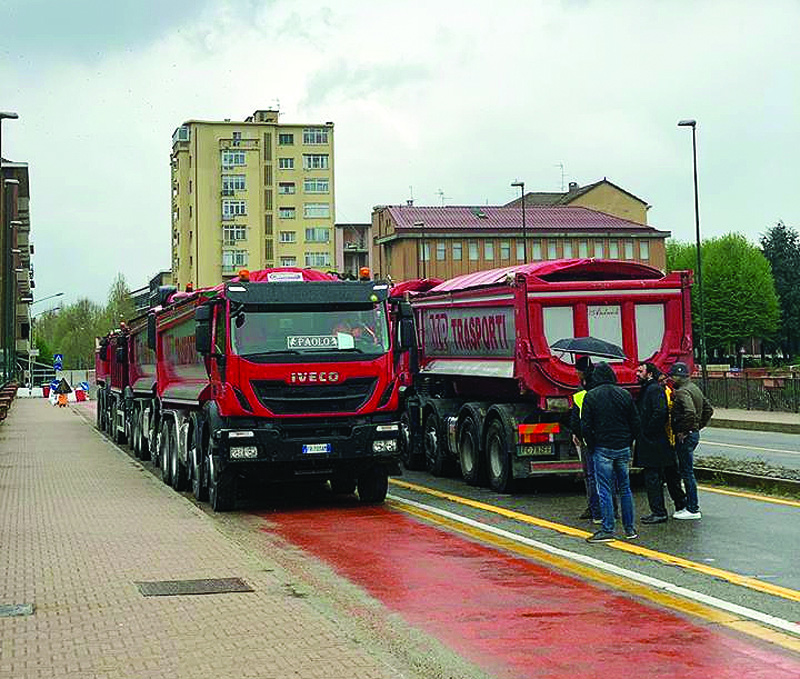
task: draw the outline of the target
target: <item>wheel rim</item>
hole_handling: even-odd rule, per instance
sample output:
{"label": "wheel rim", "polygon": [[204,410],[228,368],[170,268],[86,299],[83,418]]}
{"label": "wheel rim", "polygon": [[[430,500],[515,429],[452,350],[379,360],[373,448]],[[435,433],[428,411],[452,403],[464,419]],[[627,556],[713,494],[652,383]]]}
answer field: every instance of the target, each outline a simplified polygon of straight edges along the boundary
{"label": "wheel rim", "polygon": [[438,440],[436,426],[431,417],[426,425],[425,438],[425,447],[426,457],[431,463],[435,462],[438,449]]}
{"label": "wheel rim", "polygon": [[459,445],[460,460],[462,468],[462,473],[470,473],[474,470],[475,464],[475,452],[473,439],[470,424],[464,423],[462,430],[462,434],[460,438]]}
{"label": "wheel rim", "polygon": [[404,462],[408,462],[410,458],[410,426],[407,417],[403,415],[400,421],[399,441],[401,458]]}
{"label": "wheel rim", "polygon": [[498,478],[502,475],[504,466],[502,457],[502,453],[500,443],[496,435],[491,435],[488,443],[490,467],[493,477]]}

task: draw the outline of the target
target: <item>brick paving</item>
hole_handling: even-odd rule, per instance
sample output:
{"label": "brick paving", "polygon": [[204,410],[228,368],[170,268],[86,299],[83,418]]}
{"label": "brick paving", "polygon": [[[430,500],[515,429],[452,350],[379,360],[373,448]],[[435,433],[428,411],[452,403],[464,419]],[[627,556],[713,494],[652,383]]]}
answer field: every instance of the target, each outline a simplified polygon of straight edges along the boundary
{"label": "brick paving", "polygon": [[[75,408],[58,409],[41,399],[17,399],[8,419],[0,425],[0,605],[34,604],[33,616],[0,617],[0,678],[236,677],[330,679],[409,677],[416,674],[342,629],[334,615],[293,594],[267,555],[246,550],[218,527],[217,520],[162,484],[133,459],[118,450],[83,420]],[[241,577],[256,591],[243,593],[144,598],[135,581]]]}

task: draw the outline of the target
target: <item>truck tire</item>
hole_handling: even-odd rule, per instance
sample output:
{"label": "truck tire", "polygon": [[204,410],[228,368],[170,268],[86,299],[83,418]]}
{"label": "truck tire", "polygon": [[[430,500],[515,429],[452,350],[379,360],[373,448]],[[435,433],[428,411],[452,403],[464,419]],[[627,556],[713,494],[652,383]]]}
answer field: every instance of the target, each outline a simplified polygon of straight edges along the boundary
{"label": "truck tire", "polygon": [[144,461],[149,460],[151,456],[150,449],[150,443],[145,435],[144,422],[144,407],[138,409],[137,418],[138,440],[139,440],[138,457]]}
{"label": "truck tire", "polygon": [[135,458],[140,459],[141,437],[139,418],[139,409],[137,405],[134,405],[131,417],[131,448]]}
{"label": "truck tire", "polygon": [[102,391],[98,390],[97,400],[96,419],[96,428],[101,431],[103,430],[103,408]]}
{"label": "truck tire", "polygon": [[359,499],[362,504],[379,504],[384,502],[388,489],[388,475],[386,471],[383,467],[372,467],[364,472],[358,479],[357,486]]}
{"label": "truck tire", "polygon": [[169,426],[170,448],[170,476],[172,488],[178,491],[185,491],[188,487],[188,476],[186,467],[180,460],[178,445],[174,426]]}
{"label": "truck tire", "polygon": [[447,474],[448,464],[444,449],[443,441],[440,440],[440,433],[441,429],[438,415],[434,412],[430,412],[425,419],[423,441],[426,469],[435,476],[443,476]]}
{"label": "truck tire", "polygon": [[209,448],[205,460],[205,465],[207,473],[207,483],[209,502],[212,509],[216,512],[222,512],[229,511],[234,508],[235,494],[235,478],[231,470],[225,470],[219,473],[215,468],[213,460],[213,453],[214,445],[212,441],[209,441]]}
{"label": "truck tire", "polygon": [[171,429],[169,420],[162,423],[159,439],[159,455],[161,479],[166,485],[171,485],[171,462],[170,435],[169,430]]}
{"label": "truck tire", "polygon": [[355,492],[357,483],[355,478],[344,476],[335,476],[330,479],[331,492],[338,495],[348,495]]}
{"label": "truck tire", "polygon": [[208,498],[208,490],[205,477],[205,471],[202,458],[202,454],[196,445],[190,451],[190,457],[192,468],[192,491],[195,498],[199,501],[206,501]]}
{"label": "truck tire", "polygon": [[463,477],[467,484],[474,486],[482,485],[485,477],[484,466],[484,457],[481,450],[480,433],[477,423],[472,415],[467,414],[462,420],[458,428],[457,440],[459,460]]}
{"label": "truck tire", "polygon": [[124,433],[120,431],[117,425],[118,414],[118,410],[115,404],[112,409],[112,422],[111,420],[112,438],[113,442],[119,445],[123,445],[126,441],[126,437]]}
{"label": "truck tire", "polygon": [[420,450],[420,444],[419,437],[414,435],[411,425],[410,417],[408,412],[403,412],[400,417],[399,430],[399,438],[398,442],[401,462],[407,470],[422,470],[426,468],[424,452]]}
{"label": "truck tire", "polygon": [[511,456],[509,452],[505,428],[500,420],[494,420],[489,427],[486,442],[486,455],[488,462],[489,485],[494,491],[502,493],[512,493],[514,482]]}

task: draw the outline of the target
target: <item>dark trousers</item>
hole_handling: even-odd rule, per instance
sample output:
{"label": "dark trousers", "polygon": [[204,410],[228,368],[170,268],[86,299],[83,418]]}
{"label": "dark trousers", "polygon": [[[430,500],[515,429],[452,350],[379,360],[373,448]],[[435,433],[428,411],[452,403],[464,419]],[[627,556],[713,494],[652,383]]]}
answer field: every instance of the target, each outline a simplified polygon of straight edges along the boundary
{"label": "dark trousers", "polygon": [[666,482],[668,491],[677,511],[686,508],[686,497],[681,485],[681,478],[676,465],[661,467],[645,467],[643,471],[646,491],[650,510],[653,515],[660,516],[667,516],[663,491],[664,482]]}

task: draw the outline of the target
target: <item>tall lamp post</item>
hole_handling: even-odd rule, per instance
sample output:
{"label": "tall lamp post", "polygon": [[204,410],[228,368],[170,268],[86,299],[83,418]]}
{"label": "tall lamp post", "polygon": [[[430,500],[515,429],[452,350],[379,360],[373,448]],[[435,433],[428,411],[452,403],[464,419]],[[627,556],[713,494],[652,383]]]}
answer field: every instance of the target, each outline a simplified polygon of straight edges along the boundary
{"label": "tall lamp post", "polygon": [[421,229],[421,250],[420,259],[422,263],[422,278],[427,279],[426,256],[425,223],[422,221],[417,221],[412,224]]}
{"label": "tall lamp post", "polygon": [[522,223],[523,245],[523,260],[526,265],[528,263],[527,248],[526,221],[525,196],[525,191],[524,189],[525,185],[524,181],[511,182],[511,186],[520,188],[521,196]]}
{"label": "tall lamp post", "polygon": [[[31,388],[34,384],[33,364],[34,352],[36,350],[34,329],[35,327],[35,318],[43,313],[60,310],[60,306],[40,312],[31,316],[31,321],[30,338],[31,348],[29,351],[28,372]],[[29,302],[31,307],[35,304],[54,298],[63,296],[65,292],[59,292],[44,297],[38,300]],[[38,351],[36,355],[38,356]]]}
{"label": "tall lamp post", "polygon": [[702,275],[701,239],[700,230],[698,186],[697,156],[696,133],[697,123],[695,119],[687,119],[678,121],[678,127],[690,127],[692,131],[694,202],[697,269],[696,273],[698,286],[700,326],[699,349],[701,365],[701,371],[704,393],[708,392],[708,379],[705,341],[706,337],[705,320],[705,301],[703,288]]}
{"label": "tall lamp post", "polygon": [[[14,330],[13,300],[9,299],[12,293],[10,263],[10,234],[6,226],[5,187],[4,178],[2,170],[2,122],[6,119],[18,119],[18,113],[0,110],[0,224],[3,228],[1,243],[7,243],[8,256],[4,267],[3,284],[3,326],[0,332],[2,338],[3,380],[10,378],[13,374],[12,367],[12,358],[15,354],[14,339]],[[11,313],[9,316],[9,307],[11,307]]]}

